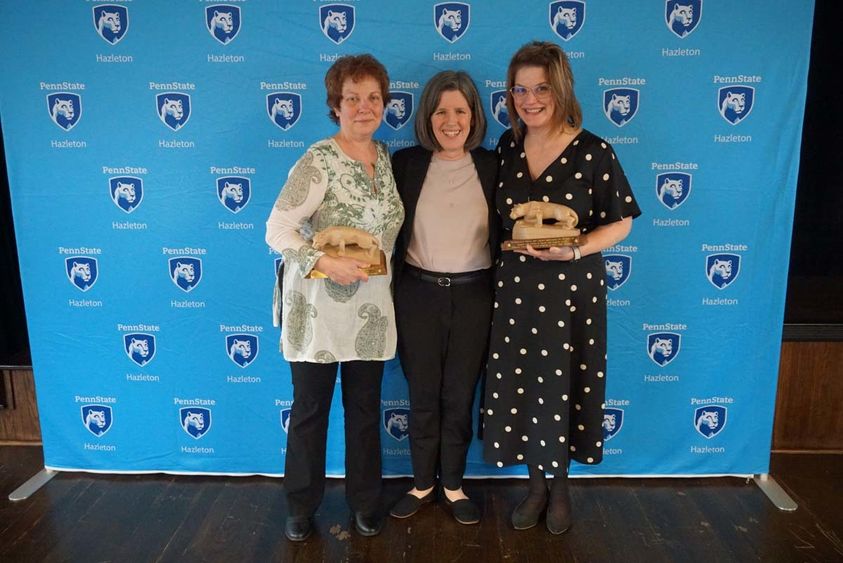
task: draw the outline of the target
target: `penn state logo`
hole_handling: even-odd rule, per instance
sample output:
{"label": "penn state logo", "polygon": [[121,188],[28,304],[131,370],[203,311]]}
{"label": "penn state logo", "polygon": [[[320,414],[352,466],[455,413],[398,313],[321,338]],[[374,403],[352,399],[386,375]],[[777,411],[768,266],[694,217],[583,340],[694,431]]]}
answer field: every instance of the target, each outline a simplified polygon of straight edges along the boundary
{"label": "penn state logo", "polygon": [[688,197],[690,193],[692,185],[692,175],[687,173],[674,172],[659,174],[656,178],[656,192],[658,200],[666,207],[670,210],[674,210],[683,204]]}
{"label": "penn state logo", "polygon": [[647,352],[649,357],[658,365],[663,367],[669,364],[676,358],[680,351],[681,335],[676,333],[663,332],[661,333],[652,333],[647,336]]}
{"label": "penn state logo", "polygon": [[602,426],[604,442],[607,442],[619,433],[622,427],[624,418],[624,410],[616,408],[605,408],[604,411]]}
{"label": "penn state logo", "polygon": [[727,417],[727,408],[719,405],[707,405],[696,409],[694,413],[694,426],[697,432],[707,439],[711,439],[722,431],[726,425]]}
{"label": "penn state logo", "polygon": [[228,176],[226,177],[221,177],[216,180],[218,199],[223,206],[233,213],[237,213],[246,207],[250,199],[251,193],[250,184],[250,180],[244,177]]}
{"label": "penn state logo", "polygon": [[754,87],[738,85],[734,86],[723,87],[718,90],[718,109],[721,116],[732,125],[736,125],[744,120],[751,112],[753,107],[755,91]]}
{"label": "penn state logo", "polygon": [[96,31],[101,38],[111,45],[115,45],[123,39],[128,31],[129,23],[128,9],[124,6],[105,4],[93,6],[93,20]]}
{"label": "penn state logo", "polygon": [[191,437],[198,440],[204,436],[210,429],[212,420],[211,417],[211,410],[206,408],[196,407],[184,407],[179,410],[180,421],[182,429]]}
{"label": "penn state logo", "polygon": [[232,361],[241,368],[245,368],[257,358],[259,350],[259,342],[257,336],[250,334],[231,334],[226,336],[225,342],[227,354]]}
{"label": "penn state logo", "polygon": [[58,92],[47,95],[47,99],[48,111],[53,122],[59,127],[65,131],[69,131],[78,124],[82,114],[82,104],[80,95],[68,92]]}
{"label": "penn state logo", "polygon": [[605,254],[603,256],[606,275],[606,284],[610,290],[616,290],[629,280],[631,272],[631,265],[632,259],[630,256],[618,254]]}
{"label": "penn state logo", "polygon": [[604,112],[607,118],[618,127],[622,127],[631,121],[636,114],[639,106],[639,90],[631,88],[615,88],[603,91],[603,104]]}
{"label": "penn state logo", "polygon": [[129,176],[111,177],[109,183],[111,198],[115,205],[123,211],[127,213],[133,212],[141,203],[143,199],[143,179]]}
{"label": "penn state logo", "polygon": [[299,94],[292,92],[275,92],[267,95],[266,99],[267,103],[267,110],[270,120],[277,126],[283,130],[286,131],[296,124],[301,115],[302,109],[302,100]]}
{"label": "penn state logo", "polygon": [[549,20],[550,26],[554,33],[563,40],[567,41],[574,37],[582,28],[585,20],[585,14],[586,5],[584,1],[569,0],[565,1],[550,2],[549,6]]}
{"label": "penn state logo", "polygon": [[238,35],[241,28],[241,17],[240,8],[237,6],[219,4],[206,7],[205,12],[205,18],[208,30],[212,37],[223,45],[227,45]]}
{"label": "penn state logo", "polygon": [[177,92],[167,92],[156,95],[156,101],[159,118],[165,125],[174,131],[180,130],[189,120],[191,112],[191,106],[190,95]]}
{"label": "penn state logo", "polygon": [[722,253],[720,254],[714,254],[706,256],[706,275],[709,281],[717,288],[721,290],[732,284],[739,275],[741,258],[738,254]]}
{"label": "penn state logo", "polygon": [[280,420],[281,426],[285,433],[288,433],[289,429],[290,418],[291,412],[291,408],[287,408],[280,411]]}
{"label": "penn state logo", "polygon": [[409,434],[409,409],[403,408],[392,408],[383,410],[383,421],[384,427],[389,435],[395,439],[401,441],[407,438]]}
{"label": "penn state logo", "polygon": [[111,406],[97,404],[81,405],[81,416],[85,428],[95,436],[99,438],[108,432],[112,426],[113,420],[113,414]]}
{"label": "penn state logo", "polygon": [[347,39],[352,34],[355,24],[355,7],[345,4],[327,4],[319,7],[319,12],[320,26],[324,35],[333,42],[338,45]]}
{"label": "penn state logo", "polygon": [[171,279],[175,285],[185,292],[190,292],[198,285],[201,280],[202,274],[202,263],[201,259],[187,256],[181,256],[168,259],[169,270]]}
{"label": "penn state logo", "polygon": [[154,335],[143,333],[132,333],[123,335],[124,349],[129,359],[141,367],[143,367],[153,360],[156,352],[156,339]]}
{"label": "penn state logo", "polygon": [[66,271],[69,281],[80,290],[84,292],[89,290],[96,282],[98,278],[98,263],[96,258],[85,256],[73,256],[65,259]]}
{"label": "penn state logo", "polygon": [[469,27],[470,23],[470,5],[466,3],[455,2],[439,3],[434,6],[434,24],[439,35],[444,39],[450,43],[454,43],[460,39],[465,33]]}
{"label": "penn state logo", "polygon": [[383,121],[394,130],[398,130],[408,123],[412,115],[414,108],[414,97],[412,93],[401,91],[390,91],[390,101],[386,103],[384,110]]}
{"label": "penn state logo", "polygon": [[666,0],[665,5],[665,21],[670,31],[680,38],[685,38],[695,30],[701,20],[702,10],[702,0]]}
{"label": "penn state logo", "polygon": [[506,100],[507,90],[497,90],[490,93],[490,108],[493,118],[501,125],[505,128],[510,128],[510,122]]}

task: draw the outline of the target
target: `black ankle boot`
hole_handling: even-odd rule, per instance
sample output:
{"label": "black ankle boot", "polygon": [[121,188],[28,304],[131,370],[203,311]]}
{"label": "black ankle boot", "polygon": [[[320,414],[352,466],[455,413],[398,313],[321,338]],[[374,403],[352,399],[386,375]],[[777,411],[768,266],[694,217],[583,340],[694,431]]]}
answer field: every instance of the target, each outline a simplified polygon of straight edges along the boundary
{"label": "black ankle boot", "polygon": [[544,472],[533,466],[528,465],[529,475],[528,494],[519,504],[512,513],[512,524],[515,530],[525,530],[534,527],[538,522],[547,504],[548,493]]}
{"label": "black ankle boot", "polygon": [[567,531],[571,525],[571,509],[570,496],[568,484],[568,477],[565,475],[554,477],[550,491],[550,497],[546,519],[546,526],[549,532],[555,535],[561,534]]}

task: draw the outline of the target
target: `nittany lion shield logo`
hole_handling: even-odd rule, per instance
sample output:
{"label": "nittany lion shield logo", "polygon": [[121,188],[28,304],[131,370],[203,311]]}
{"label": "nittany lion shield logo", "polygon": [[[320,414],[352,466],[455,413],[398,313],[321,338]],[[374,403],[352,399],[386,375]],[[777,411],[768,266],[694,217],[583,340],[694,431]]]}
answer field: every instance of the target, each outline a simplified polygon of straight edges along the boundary
{"label": "nittany lion shield logo", "polygon": [[694,426],[697,432],[707,439],[711,439],[722,431],[726,425],[727,417],[727,408],[719,405],[707,405],[696,409],[694,413]]}
{"label": "nittany lion shield logo", "polygon": [[401,441],[408,437],[409,433],[409,409],[403,408],[391,408],[383,410],[383,424],[388,434],[396,440]]}
{"label": "nittany lion shield logo", "polygon": [[118,177],[113,177],[109,179],[109,185],[111,198],[116,206],[126,213],[130,213],[140,206],[144,196],[143,185],[143,181],[140,177],[123,176]]}
{"label": "nittany lion shield logo", "polygon": [[112,408],[106,405],[92,404],[81,406],[81,415],[83,423],[87,430],[98,438],[106,434],[111,427],[113,422],[113,415]]}
{"label": "nittany lion shield logo", "polygon": [[81,118],[82,110],[81,96],[70,92],[58,92],[47,95],[48,111],[53,122],[59,127],[65,131],[69,131],[76,126]]}
{"label": "nittany lion shield logo", "polygon": [[320,24],[323,34],[334,43],[338,45],[347,39],[352,34],[355,24],[355,8],[347,4],[327,4],[319,7],[319,16]]}
{"label": "nittany lion shield logo", "polygon": [[462,37],[468,29],[470,24],[470,5],[466,3],[454,2],[447,2],[434,5],[434,24],[439,35],[450,43],[454,43]]}
{"label": "nittany lion shield logo", "polygon": [[206,7],[205,12],[205,18],[208,30],[212,37],[222,44],[227,46],[238,34],[241,27],[241,17],[240,8],[237,6],[219,4]]}
{"label": "nittany lion shield logo", "polygon": [[174,131],[180,130],[189,120],[191,112],[191,100],[190,95],[177,92],[167,92],[156,95],[156,103],[159,118],[165,125]]}
{"label": "nittany lion shield logo", "polygon": [[675,172],[669,172],[657,175],[656,180],[656,191],[658,200],[666,207],[670,210],[674,210],[684,203],[690,193],[692,185],[692,175],[687,173]]}
{"label": "nittany lion shield logo", "polygon": [[652,333],[647,336],[647,352],[649,357],[658,365],[663,367],[669,364],[676,358],[680,351],[681,335],[676,333],[663,332],[659,333]]}
{"label": "nittany lion shield logo", "polygon": [[630,256],[618,254],[605,254],[603,256],[606,274],[606,284],[610,290],[616,290],[622,286],[629,279],[631,272],[631,265],[632,259]]}
{"label": "nittany lion shield logo", "polygon": [[226,336],[225,343],[228,356],[239,367],[244,368],[251,364],[258,356],[259,348],[258,337],[251,334],[231,334]]}
{"label": "nittany lion shield logo", "polygon": [[569,0],[563,1],[551,2],[549,5],[549,20],[550,26],[554,33],[563,40],[567,41],[574,37],[581,29],[584,23],[586,14],[586,5],[585,1]]}
{"label": "nittany lion shield logo", "polygon": [[168,259],[170,277],[174,284],[185,292],[189,292],[197,286],[201,280],[202,274],[202,259],[186,256],[181,256]]}
{"label": "nittany lion shield logo", "polygon": [[120,42],[125,36],[128,30],[129,22],[128,9],[123,6],[106,4],[102,4],[93,7],[93,22],[98,35],[108,43],[114,45]]}
{"label": "nittany lion shield logo", "polygon": [[288,433],[289,429],[290,418],[291,412],[291,408],[287,408],[280,411],[280,420],[281,426],[285,433]]}
{"label": "nittany lion shield logo", "polygon": [[668,28],[679,38],[685,38],[696,29],[701,19],[702,13],[702,0],[666,0],[665,5],[665,20]]}
{"label": "nittany lion shield logo", "polygon": [[755,88],[748,86],[739,85],[723,87],[718,90],[718,108],[719,112],[724,119],[732,125],[736,125],[744,120],[752,111],[754,100]]}
{"label": "nittany lion shield logo", "polygon": [[510,128],[510,122],[506,100],[507,90],[497,90],[490,93],[490,110],[494,119],[505,128]]}
{"label": "nittany lion shield logo", "polygon": [[237,213],[243,209],[248,204],[251,195],[250,180],[244,177],[229,176],[217,178],[216,182],[218,198],[222,205],[233,213]]}
{"label": "nittany lion shield logo", "polygon": [[96,258],[85,256],[73,256],[65,259],[66,271],[69,281],[81,291],[88,291],[96,282],[98,278],[98,262]]}
{"label": "nittany lion shield logo", "polygon": [[179,410],[180,422],[182,429],[189,435],[197,440],[203,437],[210,429],[212,420],[211,417],[211,410],[206,408],[198,407],[184,407]]}
{"label": "nittany lion shield logo", "polygon": [[618,127],[622,127],[632,120],[636,114],[639,106],[639,90],[631,88],[615,88],[603,91],[603,104],[604,112],[607,118]]}
{"label": "nittany lion shield logo", "polygon": [[267,110],[270,120],[281,129],[286,131],[296,124],[301,115],[302,109],[302,100],[299,94],[292,92],[274,92],[267,95],[266,99],[267,103]]}
{"label": "nittany lion shield logo", "polygon": [[602,426],[604,442],[607,442],[620,432],[623,424],[624,416],[624,410],[616,408],[605,408],[604,413]]}
{"label": "nittany lion shield logo", "polygon": [[738,254],[722,253],[720,254],[714,254],[706,256],[706,275],[709,281],[717,288],[722,290],[733,283],[739,275],[741,258]]}
{"label": "nittany lion shield logo", "polygon": [[393,129],[398,130],[408,123],[413,113],[414,105],[414,97],[412,93],[401,91],[390,91],[390,100],[386,105],[384,109],[383,121]]}
{"label": "nittany lion shield logo", "polygon": [[124,349],[129,359],[141,367],[146,366],[154,358],[156,351],[156,339],[154,335],[143,333],[132,333],[124,335]]}

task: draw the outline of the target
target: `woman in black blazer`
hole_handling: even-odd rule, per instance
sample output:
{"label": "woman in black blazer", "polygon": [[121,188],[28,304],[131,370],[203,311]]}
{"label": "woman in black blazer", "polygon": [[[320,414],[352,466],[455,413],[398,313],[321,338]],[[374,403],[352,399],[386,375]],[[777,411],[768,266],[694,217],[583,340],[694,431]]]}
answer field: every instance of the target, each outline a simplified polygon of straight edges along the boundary
{"label": "woman in black blazer", "polygon": [[458,522],[471,525],[480,521],[480,509],[461,491],[467,451],[472,438],[472,408],[476,386],[486,357],[493,298],[492,271],[498,248],[499,219],[493,203],[498,161],[492,152],[479,147],[486,133],[486,123],[481,100],[473,81],[465,72],[441,71],[425,85],[415,122],[415,131],[420,145],[397,152],[393,157],[393,172],[405,210],[405,220],[396,243],[394,257],[395,303],[399,356],[410,390],[410,443],[415,485],[393,508],[390,515],[405,519],[434,499],[437,473],[442,486],[442,502]]}

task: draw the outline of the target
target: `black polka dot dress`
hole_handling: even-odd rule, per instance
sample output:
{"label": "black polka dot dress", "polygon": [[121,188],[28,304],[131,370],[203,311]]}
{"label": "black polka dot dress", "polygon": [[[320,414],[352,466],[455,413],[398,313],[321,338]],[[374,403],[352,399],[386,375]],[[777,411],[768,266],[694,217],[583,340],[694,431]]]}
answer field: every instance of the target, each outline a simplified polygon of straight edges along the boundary
{"label": "black polka dot dress", "polygon": [[[532,464],[552,474],[566,474],[569,457],[588,465],[602,461],[602,428],[606,375],[606,301],[605,270],[601,254],[591,254],[576,262],[543,261],[513,252],[504,252],[496,271],[496,291],[484,403],[484,457],[487,462],[498,467],[514,464]],[[602,225],[641,215],[628,182],[612,148],[601,139],[584,129],[534,182],[530,176],[522,142],[515,142],[509,130],[502,136],[497,149],[501,163],[496,205],[504,226],[504,239],[510,238],[514,222],[508,215],[513,205],[529,201],[546,201],[567,205],[579,215],[579,227],[585,234]]]}

